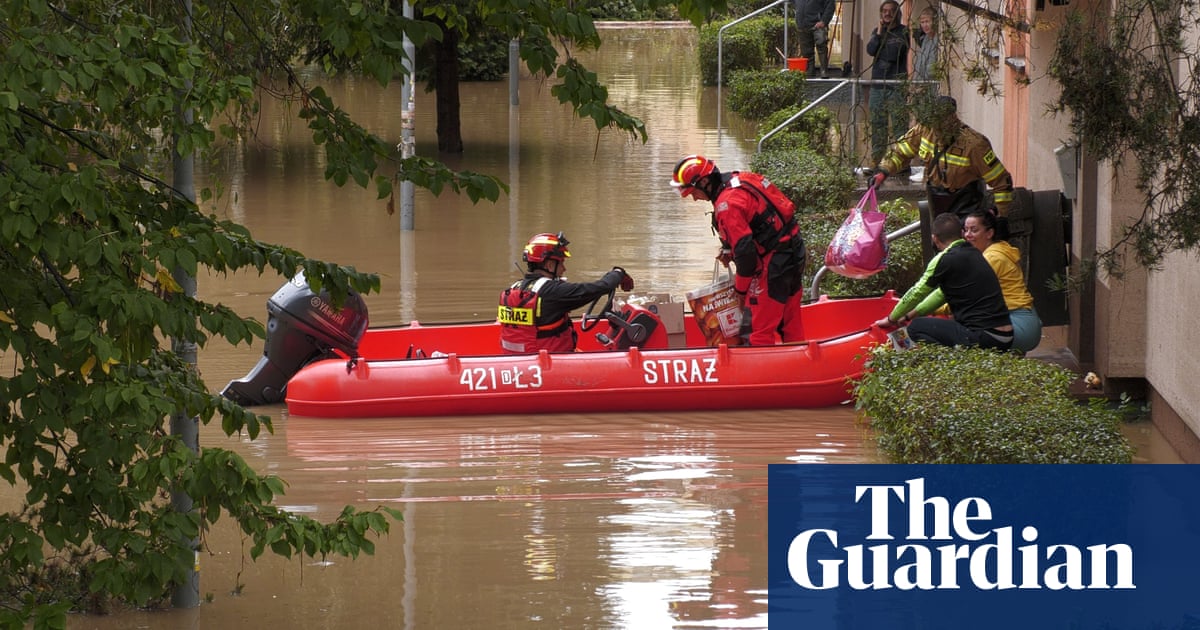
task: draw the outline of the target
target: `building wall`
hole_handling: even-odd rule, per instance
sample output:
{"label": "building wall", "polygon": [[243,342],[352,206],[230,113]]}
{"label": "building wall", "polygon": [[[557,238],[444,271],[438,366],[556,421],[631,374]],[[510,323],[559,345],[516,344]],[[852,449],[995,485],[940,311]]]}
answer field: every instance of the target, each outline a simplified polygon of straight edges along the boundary
{"label": "building wall", "polygon": [[[1184,425],[1195,435],[1200,435],[1200,388],[1196,381],[1200,368],[1200,353],[1196,350],[1200,339],[1200,327],[1196,315],[1200,310],[1200,274],[1195,272],[1200,265],[1200,254],[1178,252],[1168,256],[1161,271],[1150,273],[1147,282],[1147,328],[1148,332],[1145,374],[1150,386],[1157,395],[1152,408],[1152,415],[1156,423],[1164,427],[1164,433],[1169,435],[1172,421]],[[1187,439],[1174,440],[1181,455],[1186,451]],[[1185,456],[1185,460],[1196,464],[1200,458]]]}
{"label": "building wall", "polygon": [[[1097,372],[1107,378],[1145,378],[1147,339],[1147,271],[1131,259],[1125,259],[1124,273],[1119,279],[1102,274],[1096,279],[1096,311],[1095,364]],[[1121,172],[1115,171],[1108,161],[1100,165],[1100,175],[1095,183],[1097,189],[1096,228],[1096,243],[1099,250],[1111,249],[1122,238],[1125,226],[1142,214],[1144,198],[1135,185],[1135,173],[1128,167]]]}
{"label": "building wall", "polygon": [[[1129,261],[1123,278],[1100,277],[1090,290],[1075,297],[1072,326],[1077,344],[1072,345],[1077,354],[1088,355],[1089,366],[1109,379],[1145,379],[1152,418],[1185,461],[1200,464],[1200,391],[1191,377],[1200,367],[1200,356],[1193,349],[1200,336],[1193,314],[1200,311],[1200,276],[1194,272],[1199,254],[1174,253],[1164,260],[1161,270],[1148,272]],[[1085,159],[1079,199],[1074,214],[1073,262],[1092,254],[1091,247],[1109,248],[1121,235],[1122,227],[1142,212],[1143,199],[1135,188],[1132,173],[1115,172],[1110,162]],[[1031,122],[1029,135],[1030,187],[1036,189],[1056,171],[1051,144],[1067,136],[1068,117],[1061,116],[1057,119]],[[1036,75],[1047,67],[1055,42],[1054,30],[1035,31],[1031,38],[1031,72]],[[1054,81],[1034,82],[1034,103],[1052,101],[1059,87]],[[1052,23],[1066,11],[1049,5],[1038,17]],[[1080,9],[1095,7],[1099,0],[1075,0]]]}
{"label": "building wall", "polygon": [[[1174,253],[1164,260],[1161,270],[1150,272],[1129,262],[1120,279],[1101,275],[1090,288],[1077,293],[1072,300],[1072,348],[1085,364],[1108,379],[1145,380],[1153,419],[1186,462],[1200,463],[1200,392],[1193,375],[1200,373],[1200,352],[1195,351],[1200,331],[1195,315],[1200,312],[1200,274],[1195,273],[1200,254]],[[960,86],[956,95],[969,123],[990,135],[1005,161],[1025,160],[1009,168],[1024,174],[1018,184],[1033,190],[1062,189],[1065,185],[1055,150],[1070,137],[1068,114],[1049,115],[1046,108],[1058,97],[1059,85],[1045,76],[1056,42],[1055,29],[1034,29],[1022,43],[1026,43],[1027,75],[1035,80],[1001,97],[1002,101],[1024,90],[1029,104],[1024,121],[1009,120],[1022,114],[1012,102],[1003,106],[1007,118],[995,132],[987,115],[989,101],[972,93],[968,86]],[[1114,171],[1111,162],[1082,157],[1073,210],[1072,265],[1114,244],[1122,236],[1122,227],[1142,212],[1143,199],[1134,185],[1133,174]],[[1069,9],[1091,9],[1106,0],[1077,0],[1067,7],[1045,6],[1044,11],[1029,11],[1035,21],[1049,25],[1061,20]]]}
{"label": "building wall", "polygon": [[[1026,50],[1027,67],[1026,76],[1033,78],[1027,87],[1029,98],[1027,133],[1025,140],[1027,144],[1024,186],[1035,191],[1065,189],[1055,150],[1070,139],[1069,118],[1065,115],[1054,115],[1047,112],[1047,108],[1061,93],[1058,84],[1045,76],[1048,68],[1056,37],[1053,31],[1035,28],[1028,36],[1029,45]],[[1068,7],[1056,7],[1048,4],[1045,10],[1030,13],[1038,20],[1060,20]]]}
{"label": "building wall", "polygon": [[[1072,294],[1071,348],[1083,365],[1109,379],[1144,380],[1153,419],[1186,462],[1200,463],[1200,387],[1194,382],[1200,371],[1200,317],[1200,274],[1195,271],[1200,262],[1200,253],[1174,253],[1163,261],[1162,269],[1150,273],[1128,260],[1123,277],[1101,276],[1089,286]],[[1060,86],[1046,75],[1057,38],[1056,29],[1038,27],[1021,40],[1009,43],[1016,52],[1024,47],[1029,85],[1020,85],[1002,63],[996,65],[997,79],[1006,86],[1004,95],[983,96],[960,78],[952,79],[950,93],[958,100],[961,118],[971,126],[988,136],[1001,159],[1019,176],[1016,184],[1035,191],[1064,189],[1064,179],[1055,150],[1070,139],[1069,114],[1049,115],[1046,108],[1057,98]],[[1143,200],[1130,173],[1115,172],[1107,157],[1081,154],[1075,184],[1070,255],[1073,267],[1114,244],[1122,235],[1122,227],[1142,213]],[[1110,0],[1074,0],[1067,6],[1045,5],[1043,11],[1027,10],[1040,27],[1060,22],[1070,10],[1102,9]],[[861,32],[869,32],[876,22],[878,2],[868,2],[859,14]],[[942,3],[952,23],[961,23],[961,11]],[[976,45],[969,34],[964,34],[964,46]],[[1008,98],[1021,98],[1025,103],[1006,102]],[[912,10],[919,11],[920,1]]]}

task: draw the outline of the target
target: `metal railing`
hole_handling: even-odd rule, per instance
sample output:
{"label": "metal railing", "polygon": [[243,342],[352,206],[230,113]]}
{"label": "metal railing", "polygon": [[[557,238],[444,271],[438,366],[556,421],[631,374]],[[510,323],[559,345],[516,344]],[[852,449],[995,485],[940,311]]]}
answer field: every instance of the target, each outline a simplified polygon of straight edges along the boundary
{"label": "metal railing", "polygon": [[801,110],[773,129],[764,134],[759,140],[756,146],[756,153],[761,152],[764,141],[802,117],[806,113],[830,97],[843,87],[850,86],[852,93],[851,101],[854,103],[857,81],[848,79],[837,80],[835,85],[822,95],[808,104]]}
{"label": "metal railing", "polygon": [[721,27],[718,31],[718,56],[717,79],[717,116],[716,127],[719,133],[721,129],[721,120],[722,102],[721,91],[723,76],[723,35],[725,30],[739,23],[759,15],[779,5],[783,5],[784,35],[784,49],[788,49],[788,6],[793,0],[776,0],[776,1],[737,19]]}
{"label": "metal railing", "polygon": [[804,114],[831,97],[844,88],[850,88],[849,122],[845,125],[846,131],[845,136],[850,147],[858,147],[858,118],[859,110],[858,103],[860,98],[861,86],[871,86],[876,85],[905,87],[915,85],[937,85],[937,81],[915,81],[907,79],[900,79],[882,80],[853,78],[831,79],[807,79],[814,83],[823,84],[834,83],[827,91],[775,128],[764,134],[759,140],[756,147],[756,153],[762,151],[764,141],[800,119]]}

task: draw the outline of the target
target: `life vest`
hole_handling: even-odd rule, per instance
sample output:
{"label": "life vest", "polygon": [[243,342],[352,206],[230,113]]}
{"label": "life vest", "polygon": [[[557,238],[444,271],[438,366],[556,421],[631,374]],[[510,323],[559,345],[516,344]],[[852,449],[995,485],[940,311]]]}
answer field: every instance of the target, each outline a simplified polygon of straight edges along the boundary
{"label": "life vest", "polygon": [[552,352],[568,352],[574,350],[574,337],[569,316],[566,312],[557,321],[542,323],[538,321],[541,315],[541,299],[537,293],[552,279],[543,277],[532,282],[522,280],[515,283],[501,294],[497,319],[501,326],[500,342],[502,351],[507,354],[532,353],[544,348]]}
{"label": "life vest", "polygon": [[764,252],[774,251],[783,243],[788,243],[796,232],[795,207],[793,202],[768,180],[758,173],[748,172],[732,172],[725,184],[731,188],[742,188],[749,191],[764,203],[765,208],[747,221],[755,241]]}

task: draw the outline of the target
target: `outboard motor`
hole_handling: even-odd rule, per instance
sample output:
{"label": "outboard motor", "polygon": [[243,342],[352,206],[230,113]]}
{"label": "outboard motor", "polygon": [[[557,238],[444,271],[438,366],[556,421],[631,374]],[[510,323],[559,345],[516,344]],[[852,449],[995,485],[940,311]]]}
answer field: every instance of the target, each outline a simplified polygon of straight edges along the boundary
{"label": "outboard motor", "polygon": [[353,358],[368,324],[367,308],[361,296],[351,290],[339,312],[332,306],[327,292],[314,294],[302,273],[298,273],[291,281],[283,285],[267,302],[268,316],[264,351],[256,366],[242,379],[231,381],[222,392],[223,396],[244,406],[278,403],[283,400],[287,381],[305,365],[317,359],[333,357],[335,349]]}

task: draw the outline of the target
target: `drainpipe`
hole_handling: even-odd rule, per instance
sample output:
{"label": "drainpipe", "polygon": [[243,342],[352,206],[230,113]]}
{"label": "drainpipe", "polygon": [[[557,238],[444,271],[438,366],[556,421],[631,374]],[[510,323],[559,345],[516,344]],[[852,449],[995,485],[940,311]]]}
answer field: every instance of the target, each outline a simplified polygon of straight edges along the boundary
{"label": "drainpipe", "polygon": [[[414,120],[415,110],[414,96],[415,74],[414,60],[415,56],[415,47],[406,33],[403,40],[403,49],[406,57],[402,62],[406,72],[401,89],[401,117],[402,129],[399,149],[401,158],[405,159],[415,156]],[[414,187],[411,181],[405,180],[400,183],[400,218],[402,231],[414,231]],[[414,16],[412,4],[406,0],[403,5],[403,16],[411,21]]]}

